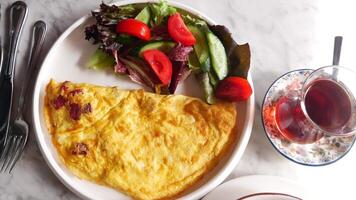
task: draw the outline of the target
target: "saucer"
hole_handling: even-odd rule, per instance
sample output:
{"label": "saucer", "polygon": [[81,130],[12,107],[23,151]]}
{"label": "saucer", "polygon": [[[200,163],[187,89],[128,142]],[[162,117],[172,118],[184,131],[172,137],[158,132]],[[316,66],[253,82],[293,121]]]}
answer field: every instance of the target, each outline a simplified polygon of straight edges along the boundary
{"label": "saucer", "polygon": [[302,69],[289,72],[283,75],[279,78],[271,85],[266,94],[262,106],[262,120],[266,135],[272,144],[279,153],[290,160],[302,165],[313,166],[321,166],[330,164],[337,161],[349,152],[355,141],[356,137],[355,135],[342,137],[338,136],[324,136],[319,140],[310,144],[300,144],[291,142],[281,136],[276,125],[274,116],[275,114],[274,110],[276,101],[281,97],[285,95],[286,87],[289,88],[301,87],[304,81],[314,70],[310,69]]}

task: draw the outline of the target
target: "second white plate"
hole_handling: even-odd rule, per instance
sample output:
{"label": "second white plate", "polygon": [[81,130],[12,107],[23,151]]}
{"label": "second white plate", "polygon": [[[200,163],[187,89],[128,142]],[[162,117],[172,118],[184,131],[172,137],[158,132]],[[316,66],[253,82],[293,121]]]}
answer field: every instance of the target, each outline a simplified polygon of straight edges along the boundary
{"label": "second white plate", "polygon": [[[218,200],[216,199],[233,200],[241,199],[248,200],[255,200],[259,199],[268,200],[296,200],[296,198],[292,198],[292,196],[299,198],[299,199],[308,200],[308,195],[306,190],[293,181],[285,178],[275,176],[257,175],[247,176],[234,179],[227,182],[221,185],[216,188],[203,198],[203,200]],[[285,195],[279,195],[276,193],[283,194]],[[263,195],[255,195],[257,194],[265,194]],[[290,197],[286,196],[289,195]]]}

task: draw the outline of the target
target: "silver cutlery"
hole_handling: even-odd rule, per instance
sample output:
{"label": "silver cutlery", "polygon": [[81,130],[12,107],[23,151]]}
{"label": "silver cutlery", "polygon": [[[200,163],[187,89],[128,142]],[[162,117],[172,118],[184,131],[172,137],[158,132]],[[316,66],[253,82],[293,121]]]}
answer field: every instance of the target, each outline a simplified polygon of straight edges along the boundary
{"label": "silver cutlery", "polygon": [[[2,45],[1,36],[0,39],[0,75],[1,73],[3,64],[4,50]],[[1,22],[1,18],[0,16],[0,20]],[[1,13],[0,15],[1,17]]]}
{"label": "silver cutlery", "polygon": [[[1,35],[0,38],[0,75],[2,71],[3,62],[3,58],[4,52],[2,44]],[[0,23],[1,21],[1,3],[0,5]]]}
{"label": "silver cutlery", "polygon": [[[0,137],[3,138],[3,144],[6,148],[9,126],[11,116],[11,112],[13,93],[13,78],[14,71],[15,61],[19,39],[21,35],[22,30],[28,11],[27,5],[23,2],[17,1],[10,6],[10,11],[8,32],[9,36],[9,44],[8,53],[6,61],[3,66],[3,71],[1,75],[0,92]],[[4,151],[2,151],[0,162],[4,157]]]}
{"label": "silver cutlery", "polygon": [[[4,57],[4,49],[2,44],[1,35],[0,36],[0,75],[1,76],[3,65],[4,61],[3,63]],[[1,130],[2,129],[1,122],[1,116],[0,119],[0,156],[4,148],[5,143],[4,139],[6,138],[4,137],[2,137]],[[0,5],[0,23],[1,21],[1,3]],[[2,82],[1,77],[0,78],[0,86],[1,84],[1,80]]]}
{"label": "silver cutlery", "polygon": [[17,161],[21,156],[27,142],[28,137],[29,133],[29,124],[25,121],[24,116],[24,112],[25,98],[28,93],[29,85],[30,87],[31,74],[36,71],[36,66],[38,66],[38,61],[40,54],[41,49],[43,45],[46,33],[46,26],[45,22],[41,21],[37,21],[33,26],[32,37],[29,59],[27,68],[25,74],[29,75],[27,79],[22,83],[15,116],[13,121],[11,121],[10,132],[9,138],[6,147],[5,159],[2,167],[0,171],[3,172],[7,171],[11,172]]}

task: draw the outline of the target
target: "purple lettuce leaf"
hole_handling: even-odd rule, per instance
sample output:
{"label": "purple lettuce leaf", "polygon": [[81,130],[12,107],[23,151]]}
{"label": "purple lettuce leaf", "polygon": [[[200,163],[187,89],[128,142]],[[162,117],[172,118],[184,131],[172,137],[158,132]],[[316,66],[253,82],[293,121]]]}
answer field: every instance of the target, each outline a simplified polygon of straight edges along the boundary
{"label": "purple lettuce leaf", "polygon": [[128,70],[124,63],[119,59],[119,55],[118,51],[113,51],[113,54],[115,59],[115,63],[116,63],[114,67],[114,72],[120,74],[127,74],[128,72]]}
{"label": "purple lettuce leaf", "polygon": [[155,85],[159,83],[159,80],[150,67],[146,62],[139,58],[126,55],[119,55],[119,59],[124,63],[128,71],[129,76],[133,81],[143,85],[145,85],[152,89],[154,92],[155,86]]}
{"label": "purple lettuce leaf", "polygon": [[118,41],[119,35],[115,30],[116,24],[120,21],[124,19],[130,18],[134,18],[140,11],[140,9],[135,7],[131,5],[123,6],[107,5],[102,3],[99,10],[92,11],[92,16],[96,19],[96,23],[85,28],[85,40],[93,40],[93,44],[100,44],[100,48],[104,50],[109,53],[114,50],[120,50],[124,45]]}
{"label": "purple lettuce leaf", "polygon": [[167,25],[166,24],[162,24],[157,26],[156,26],[152,28],[151,29],[151,34],[152,40],[172,40],[172,39],[168,31]]}
{"label": "purple lettuce leaf", "polygon": [[141,85],[146,85],[146,82],[142,79],[144,78],[140,78],[142,77],[138,72],[131,68],[126,69],[128,70],[128,75],[129,77],[132,81]]}
{"label": "purple lettuce leaf", "polygon": [[100,8],[101,9],[92,11],[92,16],[96,19],[97,23],[98,24],[104,26],[113,26],[115,27],[118,22],[118,21],[129,18],[134,18],[140,11],[141,10],[131,5],[117,7],[116,5],[108,5],[104,3],[101,3]]}
{"label": "purple lettuce leaf", "polygon": [[172,64],[173,67],[172,76],[171,82],[169,86],[169,92],[173,95],[175,91],[179,83],[179,82],[183,81],[188,77],[191,72],[191,71],[188,66],[188,62],[186,61],[173,61]]}
{"label": "purple lettuce leaf", "polygon": [[169,86],[169,90],[171,94],[175,94],[174,93],[179,83],[180,82],[185,80],[189,75],[191,71],[189,68],[188,64],[188,60],[189,54],[193,51],[193,47],[189,46],[184,46],[179,43],[169,52],[169,57],[172,62],[172,68],[173,66],[172,73],[172,78]]}
{"label": "purple lettuce leaf", "polygon": [[85,28],[85,39],[88,40],[93,39],[93,44],[96,44],[100,42],[99,38],[100,36],[100,35],[97,25],[94,24],[94,25],[89,26]]}
{"label": "purple lettuce leaf", "polygon": [[169,53],[169,58],[173,61],[188,61],[189,54],[193,51],[193,47],[191,46],[183,46],[182,44],[178,43]]}

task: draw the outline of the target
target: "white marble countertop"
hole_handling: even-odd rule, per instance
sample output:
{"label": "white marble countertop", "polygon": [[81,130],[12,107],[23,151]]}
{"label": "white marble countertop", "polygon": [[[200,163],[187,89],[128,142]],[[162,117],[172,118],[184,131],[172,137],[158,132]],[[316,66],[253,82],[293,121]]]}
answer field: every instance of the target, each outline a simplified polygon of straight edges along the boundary
{"label": "white marble countertop", "polygon": [[[254,82],[256,98],[256,116],[251,138],[244,155],[236,168],[228,179],[241,176],[256,174],[276,175],[290,178],[295,180],[312,191],[316,199],[350,199],[355,198],[354,180],[356,180],[356,148],[352,149],[346,156],[336,163],[322,167],[308,167],[293,163],[280,155],[272,146],[266,137],[261,124],[260,111],[262,99],[269,85],[280,75],[290,70],[300,68],[314,68],[331,64],[333,41],[334,35],[344,35],[344,42],[340,65],[355,67],[356,34],[355,23],[356,13],[353,9],[352,1],[330,1],[302,0],[296,1],[274,0],[265,1],[257,0],[177,0],[208,14],[220,24],[226,25],[232,30],[237,41],[248,41],[252,49],[252,73]],[[76,199],[78,198],[64,187],[49,169],[41,155],[32,134],[26,151],[11,175],[0,175],[0,200],[25,199],[57,200]],[[19,51],[17,70],[17,82],[23,75],[21,65],[25,64],[24,55],[27,51],[29,42],[30,28],[37,19],[42,19],[48,23],[48,34],[44,51],[44,55],[60,34],[78,18],[88,13],[99,5],[100,0],[59,0],[25,0],[29,7],[29,16],[24,31]],[[12,0],[1,0],[1,6],[2,10],[13,2]],[[4,31],[4,25],[2,21],[0,32]]]}

